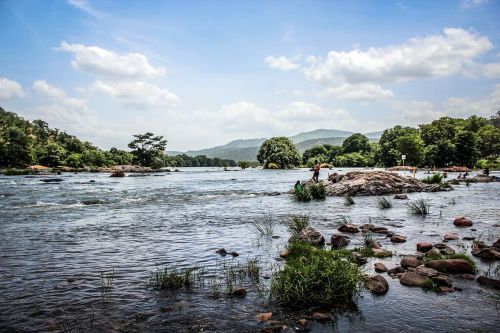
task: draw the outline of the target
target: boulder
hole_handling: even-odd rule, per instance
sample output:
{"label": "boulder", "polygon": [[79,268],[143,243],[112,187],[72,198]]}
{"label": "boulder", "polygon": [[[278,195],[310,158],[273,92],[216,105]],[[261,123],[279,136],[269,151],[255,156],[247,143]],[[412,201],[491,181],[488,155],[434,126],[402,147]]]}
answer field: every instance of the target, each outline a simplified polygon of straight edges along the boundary
{"label": "boulder", "polygon": [[381,295],[387,293],[389,287],[387,282],[385,278],[380,275],[376,275],[366,278],[364,281],[365,286],[370,292],[374,294]]}
{"label": "boulder", "polygon": [[490,248],[485,248],[474,250],[472,251],[472,255],[473,255],[482,259],[487,260],[499,260],[500,258],[500,249],[499,249],[495,247],[488,247]]}
{"label": "boulder", "polygon": [[423,265],[421,265],[415,268],[415,272],[421,275],[423,275],[429,277],[433,277],[438,275],[439,274],[437,270],[427,267]]}
{"label": "boulder", "polygon": [[335,234],[331,236],[331,244],[332,248],[341,248],[346,246],[349,244],[349,240],[344,236]]}
{"label": "boulder", "polygon": [[299,241],[315,246],[320,246],[324,245],[325,241],[324,237],[317,230],[310,226],[307,226],[299,233],[298,238]]}
{"label": "boulder", "polygon": [[434,248],[439,249],[443,249],[447,247],[449,247],[445,244],[441,243],[437,243],[433,245]]}
{"label": "boulder", "polygon": [[405,194],[396,194],[394,197],[394,199],[403,200],[408,199],[408,196]]}
{"label": "boulder", "polygon": [[388,274],[391,275],[396,275],[401,273],[401,274],[405,272],[405,269],[400,266],[397,266],[393,268],[388,270]]}
{"label": "boulder", "polygon": [[452,248],[448,246],[445,247],[440,249],[440,253],[444,255],[451,255],[455,254],[455,250]]}
{"label": "boulder", "polygon": [[406,269],[409,267],[417,267],[421,265],[422,265],[422,261],[417,258],[414,256],[407,256],[402,259],[400,263],[401,266]]}
{"label": "boulder", "polygon": [[439,274],[441,275],[433,276],[432,278],[434,282],[441,286],[452,287],[452,282],[451,278],[445,275]]}
{"label": "boulder", "polygon": [[383,233],[383,231],[387,231],[388,229],[385,227],[379,226],[375,226],[369,229],[369,230],[375,233]]}
{"label": "boulder", "polygon": [[391,242],[400,243],[406,242],[406,237],[401,235],[393,235],[391,238]]}
{"label": "boulder", "polygon": [[426,253],[426,256],[435,256],[440,255],[440,251],[438,249],[433,247],[433,248]]}
{"label": "boulder", "polygon": [[387,272],[388,270],[388,268],[382,263],[375,263],[374,266],[376,272],[379,273]]}
{"label": "boulder", "polygon": [[287,249],[283,249],[285,250],[280,251],[279,255],[281,258],[285,258],[289,255],[289,251]]}
{"label": "boulder", "polygon": [[484,276],[479,276],[477,279],[478,283],[482,284],[483,285],[489,286],[496,289],[500,289],[500,280],[496,279],[489,278]]}
{"label": "boulder", "polygon": [[453,222],[454,225],[458,227],[469,227],[473,225],[472,221],[469,219],[462,216],[461,217],[457,217]]}
{"label": "boulder", "polygon": [[338,231],[346,233],[358,233],[359,231],[358,227],[353,224],[342,224],[338,229]]}
{"label": "boulder", "polygon": [[433,245],[430,243],[422,242],[416,243],[417,251],[424,252],[424,253],[427,252],[433,248]]}
{"label": "boulder", "polygon": [[444,235],[444,240],[447,241],[456,240],[458,239],[458,235],[455,233],[448,233]]}
{"label": "boulder", "polygon": [[392,255],[392,253],[383,249],[379,248],[373,248],[373,256],[379,258],[391,257]]}
{"label": "boulder", "polygon": [[404,273],[403,274],[400,279],[400,283],[406,286],[417,286],[419,287],[423,285],[428,279],[428,278],[415,272],[412,272],[408,271]]}
{"label": "boulder", "polygon": [[473,274],[475,271],[474,266],[466,260],[462,259],[440,259],[434,260],[429,262],[425,264],[426,266],[445,273],[460,274]]}
{"label": "boulder", "polygon": [[232,294],[233,296],[244,297],[246,294],[246,290],[243,288],[237,288],[233,290]]}

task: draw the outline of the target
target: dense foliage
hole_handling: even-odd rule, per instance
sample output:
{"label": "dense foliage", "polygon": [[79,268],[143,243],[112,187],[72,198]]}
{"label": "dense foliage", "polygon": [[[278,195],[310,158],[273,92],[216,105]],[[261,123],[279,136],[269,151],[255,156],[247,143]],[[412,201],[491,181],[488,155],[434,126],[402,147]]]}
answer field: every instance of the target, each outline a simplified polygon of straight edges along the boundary
{"label": "dense foliage", "polygon": [[166,157],[166,162],[164,163],[168,166],[177,167],[234,167],[238,164],[233,160],[216,158],[210,158],[204,155],[200,155],[192,157],[185,154],[179,155]]}
{"label": "dense foliage", "polygon": [[275,164],[279,168],[287,168],[296,166],[300,165],[300,155],[296,147],[291,140],[285,137],[274,137],[262,143],[257,155],[257,158],[260,163],[264,165],[264,168],[270,168],[270,164]]}

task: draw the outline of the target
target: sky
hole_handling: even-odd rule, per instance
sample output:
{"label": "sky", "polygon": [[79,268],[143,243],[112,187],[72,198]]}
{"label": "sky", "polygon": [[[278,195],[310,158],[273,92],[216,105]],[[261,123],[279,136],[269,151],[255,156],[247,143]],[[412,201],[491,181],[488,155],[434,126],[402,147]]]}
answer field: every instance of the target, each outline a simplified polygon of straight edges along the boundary
{"label": "sky", "polygon": [[43,119],[53,128],[67,131],[102,148],[126,148],[133,135],[149,131],[168,139],[167,150],[190,150],[222,145],[232,140],[291,135],[320,128],[367,132],[383,130],[397,124],[415,126],[443,116],[467,117],[473,114],[488,117],[500,110],[500,0],[398,1],[238,0],[131,1],[119,0],[0,0],[0,106],[29,120]]}

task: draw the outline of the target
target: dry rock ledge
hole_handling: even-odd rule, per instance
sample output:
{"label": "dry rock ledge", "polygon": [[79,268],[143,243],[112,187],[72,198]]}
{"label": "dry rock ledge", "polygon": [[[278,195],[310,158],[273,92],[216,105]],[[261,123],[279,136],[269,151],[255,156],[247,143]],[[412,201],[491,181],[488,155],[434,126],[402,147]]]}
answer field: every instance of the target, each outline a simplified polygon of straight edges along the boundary
{"label": "dry rock ledge", "polygon": [[392,172],[382,171],[371,171],[367,172],[353,171],[342,175],[333,174],[329,176],[329,181],[322,181],[326,188],[327,194],[331,196],[343,196],[347,195],[352,196],[361,195],[359,196],[379,195],[405,193],[414,192],[434,192],[443,190],[439,184],[426,184],[415,178],[408,176],[402,176]]}

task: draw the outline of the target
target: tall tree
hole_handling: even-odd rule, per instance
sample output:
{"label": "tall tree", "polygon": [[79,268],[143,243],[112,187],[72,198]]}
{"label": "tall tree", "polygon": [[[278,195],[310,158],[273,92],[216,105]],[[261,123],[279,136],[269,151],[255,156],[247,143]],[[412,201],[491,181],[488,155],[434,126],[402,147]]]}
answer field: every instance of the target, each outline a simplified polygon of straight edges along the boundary
{"label": "tall tree", "polygon": [[356,152],[360,153],[369,152],[371,149],[368,138],[365,136],[359,133],[355,133],[350,136],[343,141],[342,145],[343,149],[343,153],[346,154]]}
{"label": "tall tree", "polygon": [[480,152],[481,157],[498,156],[500,155],[500,128],[497,128],[491,125],[488,125],[481,128],[477,133],[477,146]]}
{"label": "tall tree", "polygon": [[457,165],[463,165],[471,167],[474,165],[476,160],[478,156],[478,152],[476,148],[476,140],[475,135],[472,131],[463,130],[458,132],[455,139],[455,157]]}
{"label": "tall tree", "polygon": [[406,161],[407,165],[415,166],[419,166],[423,161],[423,154],[424,144],[421,138],[417,135],[408,135],[406,136],[402,136],[398,138],[396,142],[399,152],[406,155]]}
{"label": "tall tree", "polygon": [[301,160],[300,155],[296,147],[291,140],[285,137],[274,137],[270,139],[263,142],[258,152],[257,157],[258,161],[266,168],[272,163],[276,164],[280,168],[287,168],[299,165]]}
{"label": "tall tree", "polygon": [[379,141],[380,146],[380,150],[377,155],[378,161],[383,165],[388,166],[392,166],[397,165],[402,160],[400,159],[402,152],[398,148],[397,139],[400,137],[407,136],[418,135],[419,133],[418,129],[410,127],[404,127],[397,125],[392,128],[385,130],[382,135]]}
{"label": "tall tree", "polygon": [[128,147],[132,149],[132,154],[134,155],[136,163],[143,166],[152,166],[155,161],[166,149],[167,141],[163,139],[163,136],[156,136],[150,132],[146,132],[148,133],[133,135],[136,138],[128,144]]}

